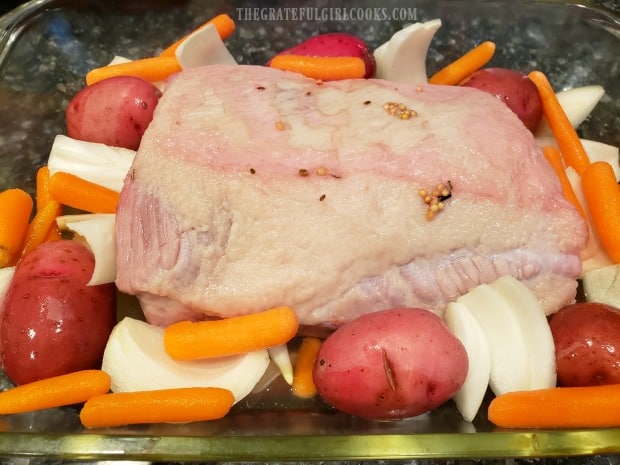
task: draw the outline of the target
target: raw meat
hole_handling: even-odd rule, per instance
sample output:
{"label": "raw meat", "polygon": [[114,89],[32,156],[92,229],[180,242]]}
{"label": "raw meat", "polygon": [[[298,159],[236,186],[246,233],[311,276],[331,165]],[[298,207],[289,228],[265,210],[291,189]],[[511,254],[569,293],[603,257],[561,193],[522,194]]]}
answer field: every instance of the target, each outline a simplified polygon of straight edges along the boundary
{"label": "raw meat", "polygon": [[[574,300],[581,263],[579,253],[585,243],[585,227],[577,211],[563,198],[558,182],[528,130],[506,106],[493,97],[475,89],[432,85],[413,86],[377,80],[358,80],[324,83],[265,67],[218,65],[184,71],[169,84],[146,132],[123,189],[117,214],[118,288],[139,297],[147,320],[162,326],[179,320],[234,316],[286,304],[295,309],[302,324],[336,326],[359,315],[397,306],[418,306],[441,313],[447,303],[477,285],[509,273],[534,290],[548,314]],[[449,181],[452,189],[443,209],[429,221],[420,191]]]}

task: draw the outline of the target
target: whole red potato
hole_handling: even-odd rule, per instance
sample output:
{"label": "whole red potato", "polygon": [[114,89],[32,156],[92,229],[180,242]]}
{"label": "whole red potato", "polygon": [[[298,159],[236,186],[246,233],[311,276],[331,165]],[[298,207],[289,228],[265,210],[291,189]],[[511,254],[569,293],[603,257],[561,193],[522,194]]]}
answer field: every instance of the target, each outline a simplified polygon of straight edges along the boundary
{"label": "whole red potato", "polygon": [[530,131],[535,131],[543,115],[542,104],[538,91],[534,83],[525,75],[517,71],[505,68],[483,68],[461,82],[461,86],[476,88],[491,94],[504,102],[521,120]]}
{"label": "whole red potato", "polygon": [[562,386],[582,386],[620,383],[620,309],[601,303],[576,303],[562,308],[550,318],[550,326],[553,336],[556,349],[556,361],[558,380],[558,384]]}
{"label": "whole red potato", "polygon": [[464,347],[438,316],[424,309],[392,309],[364,315],[340,327],[325,340],[317,356],[313,373],[313,378],[319,395],[329,404],[337,409],[350,414],[371,419],[398,419],[415,416],[431,410],[448,401],[463,384],[468,370],[468,358]]}
{"label": "whole red potato", "polygon": [[70,138],[136,150],[139,146],[142,136],[152,120],[154,111],[161,95],[160,91],[152,83],[136,77],[120,76],[102,80],[84,88],[73,97],[66,110],[66,118],[67,134]]}
{"label": "whole red potato", "polygon": [[108,337],[116,321],[116,291],[113,284],[87,286],[94,267],[94,256],[84,245],[72,240],[61,240],[44,243],[30,252],[17,267],[1,308],[2,316],[0,323],[0,354],[3,367],[8,377],[16,384],[22,384],[83,369],[99,368]]}

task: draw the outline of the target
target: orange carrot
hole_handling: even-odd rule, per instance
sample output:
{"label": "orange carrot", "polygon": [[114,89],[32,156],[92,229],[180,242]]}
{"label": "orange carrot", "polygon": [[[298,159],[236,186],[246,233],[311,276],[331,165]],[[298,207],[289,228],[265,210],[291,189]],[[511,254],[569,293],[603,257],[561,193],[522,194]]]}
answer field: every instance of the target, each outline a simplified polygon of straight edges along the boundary
{"label": "orange carrot", "polygon": [[35,214],[35,216],[28,226],[21,248],[21,252],[19,256],[18,261],[22,259],[32,250],[44,242],[45,242],[51,230],[56,227],[55,219],[61,214],[62,209],[60,203],[50,199],[44,207]]}
{"label": "orange carrot", "polygon": [[554,91],[546,76],[541,71],[532,71],[527,75],[530,79],[537,87],[542,103],[544,115],[550,127],[564,160],[566,165],[572,167],[580,176],[590,162],[589,158],[577,133],[560,104]]}
{"label": "orange carrot", "polygon": [[582,189],[594,226],[605,249],[614,263],[620,263],[620,187],[617,182],[613,169],[609,163],[604,161],[597,161],[588,165],[583,172],[581,178]]}
{"label": "orange carrot", "polygon": [[323,57],[292,55],[277,55],[270,61],[270,66],[278,69],[300,73],[308,77],[319,80],[326,81],[363,78],[366,72],[364,63],[361,58],[353,57]]}
{"label": "orange carrot", "polygon": [[50,175],[49,169],[47,165],[44,165],[37,170],[36,177],[36,209],[39,210],[43,208],[52,197],[49,191]]}
{"label": "orange carrot", "polygon": [[[50,180],[51,178],[48,166],[44,165],[37,171],[36,178],[36,207],[37,211],[43,209],[48,202],[53,199],[49,190]],[[55,240],[61,239],[61,234],[59,228],[54,223],[50,228],[44,242]],[[62,214],[62,207],[60,204],[59,207],[58,216]]]}
{"label": "orange carrot", "polygon": [[80,419],[83,425],[88,428],[98,428],[147,423],[181,423],[210,420],[222,418],[228,413],[234,402],[234,396],[229,390],[215,387],[191,387],[189,388],[176,388],[152,391],[124,392],[100,395],[90,398],[83,407],[80,413]]}
{"label": "orange carrot", "polygon": [[28,228],[29,223],[33,208],[33,201],[30,195],[26,192],[20,189],[15,188],[6,190],[0,193],[0,268],[10,265],[18,254]]}
{"label": "orange carrot", "polygon": [[100,185],[91,182],[69,173],[61,172],[57,172],[51,177],[50,184],[50,192],[53,198],[60,203],[81,210],[93,213],[115,213],[119,198],[119,193]]}
{"label": "orange carrot", "polygon": [[86,76],[86,82],[88,86],[105,79],[118,76],[132,76],[141,78],[151,82],[155,82],[164,80],[173,74],[182,70],[175,56],[161,56],[141,59],[123,63],[108,65],[89,71]]}
{"label": "orange carrot", "polygon": [[267,348],[286,343],[296,335],[298,327],[298,322],[295,312],[288,307],[277,307],[262,312],[217,320],[210,320],[197,322],[185,321],[172,324],[164,329],[164,343],[167,353],[173,358],[179,360],[187,360],[225,356],[239,354]]}
{"label": "orange carrot", "polygon": [[490,41],[485,41],[468,52],[453,62],[436,72],[428,81],[430,84],[451,85],[456,85],[488,63],[494,55],[496,44]]}
{"label": "orange carrot", "polygon": [[570,428],[593,427],[620,427],[620,384],[582,387],[560,387],[528,391],[519,391],[511,392],[498,396],[491,401],[488,410],[488,417],[491,422],[500,427],[509,428]]}
{"label": "orange carrot", "polygon": [[587,216],[575,193],[571,183],[566,174],[566,171],[561,154],[555,147],[549,146],[543,147],[543,154],[554,170],[560,182],[560,183],[564,197],[574,206],[586,222],[588,221]]}
{"label": "orange carrot", "polygon": [[302,342],[299,348],[295,364],[292,388],[293,395],[302,398],[310,398],[315,396],[317,392],[316,386],[313,380],[313,371],[316,358],[323,342],[319,339],[314,337],[305,337]]}
{"label": "orange carrot", "polygon": [[[196,28],[192,33],[203,29],[212,23],[214,25],[221,39],[224,40],[228,38],[235,31],[235,24],[232,18],[226,14],[219,14],[205,23]],[[191,33],[190,33],[177,41],[162,51],[160,56],[174,56],[177,49],[181,44]]]}
{"label": "orange carrot", "polygon": [[25,384],[0,392],[0,414],[10,414],[26,412],[81,403],[94,396],[103,394],[109,391],[111,380],[108,374],[100,370],[84,370],[44,379]]}

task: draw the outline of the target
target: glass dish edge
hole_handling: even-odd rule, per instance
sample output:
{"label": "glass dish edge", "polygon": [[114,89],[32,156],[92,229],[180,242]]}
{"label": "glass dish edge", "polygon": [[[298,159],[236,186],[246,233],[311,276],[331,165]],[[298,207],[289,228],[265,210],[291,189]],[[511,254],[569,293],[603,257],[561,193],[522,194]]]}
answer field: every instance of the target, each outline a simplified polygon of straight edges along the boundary
{"label": "glass dish edge", "polygon": [[54,435],[50,434],[37,435],[41,439],[35,448],[31,445],[32,437],[27,433],[0,433],[0,456],[74,460],[203,461],[271,461],[322,460],[372,460],[465,458],[548,457],[620,454],[620,428],[585,430],[531,430],[473,433],[449,433],[346,435],[242,436],[186,436],[112,435],[91,433]]}
{"label": "glass dish edge", "polygon": [[[82,433],[56,434],[50,433],[0,432],[0,457],[39,457],[75,460],[148,460],[152,461],[173,460],[340,460],[436,458],[460,458],[539,457],[620,454],[620,428],[602,429],[548,430],[521,430],[467,433],[377,434],[330,435],[250,436],[240,435],[218,436],[153,435]],[[31,0],[0,17],[0,64],[29,17],[53,5],[63,6],[63,0]],[[583,7],[599,14],[618,27],[616,35],[620,36],[620,14],[589,0],[540,0],[535,2]],[[31,445],[34,437],[41,440],[36,446]]]}

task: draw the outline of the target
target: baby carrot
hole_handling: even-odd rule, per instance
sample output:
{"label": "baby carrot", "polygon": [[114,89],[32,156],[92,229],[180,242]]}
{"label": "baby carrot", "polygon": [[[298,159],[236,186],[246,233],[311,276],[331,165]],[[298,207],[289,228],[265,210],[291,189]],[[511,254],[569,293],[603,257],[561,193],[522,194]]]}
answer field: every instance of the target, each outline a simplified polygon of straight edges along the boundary
{"label": "baby carrot", "polygon": [[80,413],[80,419],[83,425],[88,428],[97,428],[110,427],[134,424],[157,423],[182,423],[211,420],[222,418],[228,413],[234,402],[234,396],[229,390],[215,387],[191,387],[189,388],[176,388],[152,391],[122,392],[101,395],[90,398],[84,405]]}
{"label": "baby carrot", "polygon": [[574,191],[571,183],[566,174],[566,170],[563,163],[562,157],[558,150],[551,146],[547,146],[543,148],[543,154],[554,170],[560,182],[562,190],[564,196],[577,210],[586,222],[588,221],[586,214]]}
{"label": "baby carrot", "polygon": [[298,328],[298,322],[295,312],[288,307],[277,307],[262,312],[217,320],[211,320],[195,322],[185,321],[175,323],[165,328],[164,333],[164,345],[167,352],[172,358],[179,360],[187,360],[226,356],[245,353],[286,343],[295,336]]}
{"label": "baby carrot", "polygon": [[49,169],[47,165],[44,165],[37,170],[36,177],[36,209],[39,210],[43,208],[49,200],[53,200],[49,191],[50,175]]}
{"label": "baby carrot", "polygon": [[496,46],[494,42],[489,41],[485,41],[468,52],[453,62],[436,72],[428,81],[430,84],[451,85],[457,85],[464,79],[478,70],[490,61],[494,54]]}
{"label": "baby carrot", "polygon": [[[49,190],[49,186],[51,177],[49,169],[47,165],[44,165],[38,169],[36,176],[36,207],[37,211],[43,209],[48,202],[53,199]],[[61,239],[61,235],[58,227],[54,224],[50,228],[44,240],[44,242]],[[58,216],[62,214],[62,207],[60,204],[59,207]]]}
{"label": "baby carrot", "polygon": [[[214,25],[221,39],[224,40],[230,36],[234,31],[236,26],[232,18],[226,14],[221,14],[214,17],[205,23],[196,28],[192,33],[200,30],[211,24]],[[181,44],[191,33],[190,33],[172,44],[161,52],[160,56],[175,56],[176,50]]]}
{"label": "baby carrot", "polygon": [[159,57],[152,57],[121,63],[108,65],[94,69],[88,72],[86,76],[86,82],[88,86],[104,79],[119,76],[129,76],[138,77],[151,82],[155,82],[164,80],[173,74],[182,70],[175,56],[163,56]]}
{"label": "baby carrot", "polygon": [[316,358],[323,342],[319,339],[314,337],[304,337],[298,351],[297,358],[295,363],[292,390],[294,395],[301,398],[310,398],[315,396],[317,392],[316,386],[313,380],[313,371]]}
{"label": "baby carrot", "polygon": [[620,426],[620,384],[580,387],[560,387],[537,390],[511,392],[498,396],[491,401],[488,410],[488,417],[491,422],[500,427],[509,428],[568,428],[591,427],[615,427]]}
{"label": "baby carrot", "polygon": [[57,172],[51,177],[50,184],[50,192],[53,198],[60,203],[81,210],[93,213],[115,213],[119,198],[119,193],[100,185],[91,182],[69,173],[63,172]]}
{"label": "baby carrot", "polygon": [[614,263],[620,263],[620,187],[617,182],[613,169],[609,163],[602,161],[597,161],[588,165],[583,172],[581,178],[582,189],[594,226],[605,249]]}
{"label": "baby carrot", "polygon": [[33,201],[30,195],[26,192],[20,189],[9,189],[0,193],[0,268],[10,265],[17,254],[18,254],[28,228],[33,208]]}
{"label": "baby carrot", "polygon": [[21,245],[21,251],[17,261],[22,259],[32,250],[44,242],[45,242],[49,234],[56,226],[55,220],[61,213],[62,209],[60,204],[54,200],[50,200],[43,208],[36,213],[33,219],[28,226],[23,242]]}
{"label": "baby carrot", "polygon": [[580,176],[590,162],[589,158],[578,135],[559,102],[553,89],[546,76],[541,71],[532,71],[527,75],[537,88],[541,99],[544,114],[567,166],[572,167]]}
{"label": "baby carrot", "polygon": [[84,402],[94,396],[103,394],[109,391],[111,382],[108,374],[100,370],[83,370],[75,372],[44,379],[25,384],[0,392],[0,414],[12,414],[70,405]]}
{"label": "baby carrot", "polygon": [[300,73],[308,77],[323,81],[327,81],[349,79],[360,79],[364,77],[366,72],[364,63],[362,59],[355,57],[324,57],[291,55],[276,55],[270,62],[271,67],[283,70]]}

